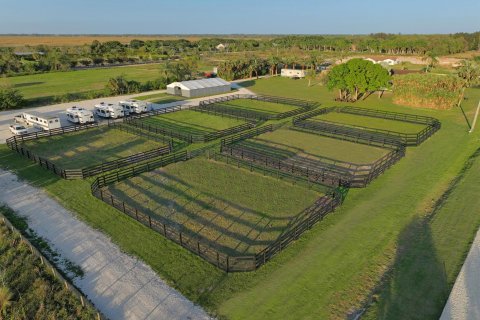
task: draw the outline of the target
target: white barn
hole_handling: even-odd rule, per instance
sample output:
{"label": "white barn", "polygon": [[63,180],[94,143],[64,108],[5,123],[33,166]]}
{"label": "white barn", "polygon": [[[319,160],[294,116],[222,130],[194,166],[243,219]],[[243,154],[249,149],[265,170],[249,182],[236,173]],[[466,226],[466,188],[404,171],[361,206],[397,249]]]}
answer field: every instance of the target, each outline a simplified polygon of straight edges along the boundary
{"label": "white barn", "polygon": [[193,80],[179,82],[175,82],[167,85],[167,94],[178,95],[189,98],[196,97],[205,96],[218,94],[227,93],[231,91],[231,83],[228,82],[220,78],[211,78],[207,79]]}

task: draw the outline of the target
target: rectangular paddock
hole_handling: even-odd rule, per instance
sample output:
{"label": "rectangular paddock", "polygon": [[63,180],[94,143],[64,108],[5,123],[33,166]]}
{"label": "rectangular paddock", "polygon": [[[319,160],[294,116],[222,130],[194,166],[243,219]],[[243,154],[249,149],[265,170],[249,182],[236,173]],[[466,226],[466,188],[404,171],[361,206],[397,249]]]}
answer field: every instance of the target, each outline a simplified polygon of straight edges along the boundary
{"label": "rectangular paddock", "polygon": [[112,206],[151,229],[161,234],[168,239],[175,242],[219,268],[227,272],[253,271],[268,261],[277,253],[283,249],[291,242],[298,238],[302,233],[310,228],[327,214],[341,204],[342,196],[338,191],[334,191],[330,194],[320,198],[313,204],[296,217],[284,232],[261,251],[242,255],[236,255],[226,254],[213,243],[206,241],[200,237],[184,232],[176,227],[171,225],[167,222],[163,222],[154,216],[147,214],[138,208],[124,201],[108,191],[108,186],[136,176],[142,173],[180,161],[185,161],[190,156],[185,152],[169,155],[147,163],[117,172],[98,177],[91,185],[92,194],[99,199]]}
{"label": "rectangular paddock", "polygon": [[[171,140],[161,139],[157,137],[157,141],[161,141],[166,144],[158,148],[153,149],[123,157],[113,160],[81,168],[69,169],[64,168],[53,161],[47,159],[36,154],[23,145],[25,142],[67,134],[95,128],[98,128],[98,123],[86,125],[64,127],[46,132],[38,132],[20,136],[14,136],[7,139],[7,146],[12,150],[36,163],[43,168],[50,171],[59,176],[65,179],[84,179],[102,173],[132,165],[136,163],[141,162],[167,154],[172,152],[172,144]],[[120,129],[118,125],[116,127],[114,122],[110,122],[108,126],[116,129]]]}
{"label": "rectangular paddock", "polygon": [[[297,127],[328,134],[336,132],[344,136],[350,135],[353,136],[369,136],[372,140],[390,139],[394,139],[398,140],[407,146],[417,146],[426,140],[441,128],[441,123],[435,118],[416,115],[393,112],[352,107],[332,107],[318,109],[298,116],[293,119],[293,125]],[[340,113],[387,120],[402,122],[409,124],[416,124],[426,126],[422,129],[413,133],[400,132],[393,130],[388,130],[369,127],[365,125],[348,124],[320,119],[320,115],[327,115],[331,113]],[[312,118],[318,117],[317,120]]]}

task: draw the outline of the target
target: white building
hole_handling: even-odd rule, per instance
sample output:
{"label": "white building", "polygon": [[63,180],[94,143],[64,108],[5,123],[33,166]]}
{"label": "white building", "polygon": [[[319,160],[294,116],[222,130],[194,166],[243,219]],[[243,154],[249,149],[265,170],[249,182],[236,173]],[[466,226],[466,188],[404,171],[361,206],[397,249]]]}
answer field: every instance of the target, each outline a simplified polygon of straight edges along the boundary
{"label": "white building", "polygon": [[292,69],[283,68],[282,70],[281,68],[281,76],[283,77],[287,77],[294,78],[292,77],[304,78],[306,75],[306,70]]}
{"label": "white building", "polygon": [[205,96],[218,94],[227,93],[231,91],[231,83],[228,82],[220,78],[210,78],[208,79],[192,80],[179,82],[175,82],[167,85],[167,93],[174,95],[177,95],[190,98],[195,97]]}
{"label": "white building", "polygon": [[397,59],[393,59],[389,58],[385,59],[379,59],[365,58],[364,60],[370,61],[375,64],[378,64],[392,66],[398,64],[398,63]]}
{"label": "white building", "polygon": [[225,50],[227,48],[227,44],[226,44],[221,43],[217,45],[216,48],[216,49],[222,51],[220,50]]}

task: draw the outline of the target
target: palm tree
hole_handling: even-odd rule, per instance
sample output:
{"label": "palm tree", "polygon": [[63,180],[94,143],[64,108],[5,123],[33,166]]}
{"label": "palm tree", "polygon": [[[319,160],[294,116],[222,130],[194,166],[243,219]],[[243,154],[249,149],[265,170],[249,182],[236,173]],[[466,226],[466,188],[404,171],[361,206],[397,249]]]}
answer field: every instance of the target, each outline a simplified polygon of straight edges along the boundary
{"label": "palm tree", "polygon": [[0,288],[0,318],[1,320],[2,316],[6,314],[6,311],[11,304],[12,303],[11,298],[12,300],[12,295],[10,291],[7,287],[3,286],[1,287]]}
{"label": "palm tree", "polygon": [[480,72],[480,68],[475,62],[467,60],[463,60],[465,61],[462,61],[462,65],[458,68],[457,72],[457,76],[463,80],[464,82],[464,86],[467,88],[472,86],[479,82]]}
{"label": "palm tree", "polygon": [[423,60],[428,62],[426,71],[427,73],[429,68],[431,69],[439,62],[437,57],[435,53],[431,51],[427,51],[425,55],[422,59]]}

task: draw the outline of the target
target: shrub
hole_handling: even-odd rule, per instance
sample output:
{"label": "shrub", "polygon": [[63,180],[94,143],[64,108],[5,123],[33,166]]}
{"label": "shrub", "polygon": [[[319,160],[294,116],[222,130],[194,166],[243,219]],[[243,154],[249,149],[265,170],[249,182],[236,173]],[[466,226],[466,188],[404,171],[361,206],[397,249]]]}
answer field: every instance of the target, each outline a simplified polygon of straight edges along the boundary
{"label": "shrub", "polygon": [[431,74],[406,74],[408,75],[395,76],[393,81],[394,85],[394,94],[393,99],[394,103],[418,107],[429,108],[443,110],[450,109],[458,102],[463,84],[461,80],[457,77]]}
{"label": "shrub", "polygon": [[0,87],[0,110],[5,110],[12,109],[18,107],[22,104],[24,100],[22,95],[17,89],[10,87]]}

